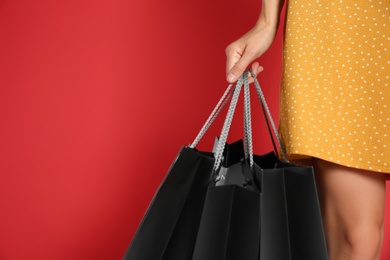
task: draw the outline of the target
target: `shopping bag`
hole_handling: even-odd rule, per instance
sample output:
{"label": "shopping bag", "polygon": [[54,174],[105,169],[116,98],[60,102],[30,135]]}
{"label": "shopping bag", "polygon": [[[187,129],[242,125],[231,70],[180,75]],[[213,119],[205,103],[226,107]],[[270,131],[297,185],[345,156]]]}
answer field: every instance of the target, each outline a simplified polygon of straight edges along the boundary
{"label": "shopping bag", "polygon": [[[200,152],[195,147],[231,96],[232,83],[226,91],[194,141],[191,145],[181,148],[176,158],[172,164],[166,176],[153,198],[124,256],[123,260],[182,260],[191,259],[205,200],[207,189],[213,183],[212,178],[216,172],[214,154],[211,152]],[[225,156],[226,160],[222,159],[218,162],[225,162],[230,155],[230,150],[228,146],[225,150],[225,145],[221,145],[223,151],[220,155],[221,158]]]}
{"label": "shopping bag", "polygon": [[[219,168],[218,175],[214,176],[215,184],[208,189],[197,239],[192,260],[232,260],[236,259],[255,260],[259,260],[260,240],[260,204],[261,195],[259,190],[254,181],[254,175],[248,165],[243,145],[239,145],[237,141],[228,147],[234,151],[228,159],[233,163],[226,162]],[[222,132],[219,145],[223,145],[228,135]],[[221,150],[216,148],[216,161],[221,160],[220,154]],[[232,117],[233,113],[229,109],[227,118]],[[248,92],[248,87],[246,83],[244,93]],[[245,126],[245,138],[249,128]]]}
{"label": "shopping bag", "polygon": [[[255,260],[259,260],[260,234],[260,193],[251,181],[243,175],[242,167],[245,167],[245,162],[234,165],[227,171],[228,175],[236,175],[243,178],[244,182],[233,184],[227,184],[209,187],[207,194],[204,208],[197,238],[194,250],[193,260],[231,260],[236,259]],[[241,178],[235,178],[236,181]]]}
{"label": "shopping bag", "polygon": [[253,177],[244,159],[244,151],[242,139],[230,144],[226,143],[222,162],[214,183],[211,183],[207,193],[201,221],[195,246],[194,254],[192,259],[196,260],[221,259],[254,259],[258,260],[260,223],[260,194],[254,182]]}
{"label": "shopping bag", "polygon": [[[274,144],[274,151],[263,155],[253,155],[252,148],[249,97],[249,87],[247,87],[247,79],[244,74],[245,112],[245,155],[238,168],[237,164],[231,165],[225,170],[233,181],[227,182],[226,177],[216,176],[216,186],[208,189],[197,239],[194,251],[193,260],[237,260],[241,259],[282,260],[317,260],[328,259],[324,234],[313,169],[309,167],[300,166],[279,159],[278,152],[271,131],[270,136]],[[269,130],[273,129],[282,152],[285,153],[258,83],[255,78],[256,89],[264,109]],[[239,178],[246,180],[240,184]]]}
{"label": "shopping bag", "polygon": [[289,163],[281,162],[273,152],[262,156],[254,156],[256,180],[260,187],[261,193],[261,218],[260,251],[260,259],[290,260],[308,260],[313,259],[324,260],[328,259],[319,203],[316,188],[314,173],[312,167],[300,166]]}
{"label": "shopping bag", "polygon": [[154,197],[132,241],[123,259],[129,260],[186,259],[190,259],[192,252],[201,215],[206,191],[210,181],[211,175],[213,169],[214,159],[201,153],[187,147],[183,147],[179,153]]}

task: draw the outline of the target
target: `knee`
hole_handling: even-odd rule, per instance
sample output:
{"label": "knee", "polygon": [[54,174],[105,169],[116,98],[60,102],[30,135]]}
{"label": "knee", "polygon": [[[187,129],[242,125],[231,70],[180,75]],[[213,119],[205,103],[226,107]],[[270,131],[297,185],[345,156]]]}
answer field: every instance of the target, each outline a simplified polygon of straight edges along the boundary
{"label": "knee", "polygon": [[350,229],[345,232],[345,238],[346,242],[350,249],[351,256],[358,256],[358,258],[350,258],[353,259],[376,259],[380,253],[382,245],[383,235],[383,226],[374,224],[363,224]]}

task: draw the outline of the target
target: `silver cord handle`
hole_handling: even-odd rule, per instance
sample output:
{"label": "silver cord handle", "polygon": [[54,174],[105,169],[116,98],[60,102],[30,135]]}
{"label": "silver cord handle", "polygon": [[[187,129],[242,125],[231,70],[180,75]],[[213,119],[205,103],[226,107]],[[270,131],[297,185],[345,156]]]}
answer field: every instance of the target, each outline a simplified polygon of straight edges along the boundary
{"label": "silver cord handle", "polygon": [[243,78],[241,77],[238,81],[234,90],[232,98],[222,130],[220,136],[215,153],[215,159],[214,170],[218,170],[220,166],[223,159],[223,154],[231,124],[236,107],[243,83]]}
{"label": "silver cord handle", "polygon": [[248,78],[248,73],[250,72],[245,71],[243,75],[244,83],[244,144],[245,158],[249,160],[249,163],[251,170],[254,164],[253,157],[253,147],[252,130],[251,109],[250,92],[250,88]]}
{"label": "silver cord handle", "polygon": [[250,91],[248,77],[248,73],[252,74],[257,95],[260,101],[268,128],[269,133],[274,147],[274,151],[278,156],[278,151],[273,136],[277,138],[278,145],[282,153],[284,161],[289,162],[285,148],[281,141],[280,137],[260,86],[255,74],[251,71],[245,71],[241,77],[239,78],[232,92],[231,90],[234,84],[230,84],[208,118],[192,144],[189,145],[190,148],[194,149],[226,104],[231,99],[229,107],[214,155],[215,159],[214,170],[218,170],[223,160],[223,154],[234,114],[242,87],[244,86],[244,144],[245,158],[249,160],[250,168],[254,165],[253,156],[252,122],[251,118],[250,97]]}
{"label": "silver cord handle", "polygon": [[193,142],[188,146],[193,149],[194,149],[200,141],[211,125],[219,114],[230,98],[232,94],[231,89],[233,85],[234,84],[230,84],[225,91],[223,95],[217,104],[205,123]]}
{"label": "silver cord handle", "polygon": [[[283,158],[279,158],[287,162],[289,162],[287,155],[287,153],[285,147],[281,141],[281,139],[276,127],[269,108],[265,99],[265,97],[262,91],[259,83],[254,72],[250,68],[250,72],[254,80],[254,83],[257,94],[262,106],[266,121],[266,122],[268,126],[270,135],[271,135],[271,139],[274,143],[274,141],[272,133],[273,132],[273,133],[277,140],[280,149],[282,153]],[[277,148],[276,148],[274,144],[274,148],[276,154],[278,154]],[[271,124],[272,130],[272,132],[270,130],[269,125],[270,124]]]}

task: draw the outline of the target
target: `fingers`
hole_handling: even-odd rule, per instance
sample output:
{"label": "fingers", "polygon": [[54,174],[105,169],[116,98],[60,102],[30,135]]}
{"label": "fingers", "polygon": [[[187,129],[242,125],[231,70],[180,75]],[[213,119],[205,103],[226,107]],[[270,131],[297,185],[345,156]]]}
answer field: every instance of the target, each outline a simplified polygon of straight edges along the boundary
{"label": "fingers", "polygon": [[234,83],[242,74],[248,66],[253,60],[254,59],[253,55],[250,54],[244,51],[244,52],[240,58],[238,53],[233,53],[232,55],[228,55],[227,60],[228,68],[230,67],[227,74],[227,81],[230,83]]}
{"label": "fingers", "polygon": [[231,71],[232,69],[237,63],[240,59],[241,58],[241,54],[236,52],[231,53],[233,54],[227,54],[226,72],[227,80],[230,84],[231,83],[235,82],[237,78],[236,75],[240,75],[242,74],[233,74]]}
{"label": "fingers", "polygon": [[253,72],[256,76],[261,72],[263,71],[263,67],[259,65],[259,63],[258,62],[254,62],[251,67]]}
{"label": "fingers", "polygon": [[[258,62],[254,62],[251,67],[252,70],[256,77],[257,77],[258,74],[263,71],[263,67],[259,65],[259,63]],[[249,79],[249,83],[253,83],[254,81],[254,80],[252,76],[252,74],[248,74],[250,75]]]}
{"label": "fingers", "polygon": [[[233,83],[237,81],[237,80],[242,74],[245,71],[246,67],[244,68],[238,68],[240,69],[235,71],[237,71],[236,73],[238,74],[233,74],[233,77],[229,79],[232,75],[227,75],[229,84],[230,83]],[[264,70],[265,69],[261,66],[260,66],[258,62],[254,62],[251,66],[251,68],[253,72],[256,76]],[[249,74],[249,83],[253,83],[254,81],[252,77],[252,74]],[[233,65],[232,71],[235,66]]]}
{"label": "fingers", "polygon": [[245,45],[240,42],[241,41],[236,41],[227,47],[225,51],[227,59],[226,62],[226,74],[227,80],[230,84],[236,81],[238,77],[236,76],[241,74],[234,75],[231,71],[232,69],[237,63],[241,58],[245,50]]}

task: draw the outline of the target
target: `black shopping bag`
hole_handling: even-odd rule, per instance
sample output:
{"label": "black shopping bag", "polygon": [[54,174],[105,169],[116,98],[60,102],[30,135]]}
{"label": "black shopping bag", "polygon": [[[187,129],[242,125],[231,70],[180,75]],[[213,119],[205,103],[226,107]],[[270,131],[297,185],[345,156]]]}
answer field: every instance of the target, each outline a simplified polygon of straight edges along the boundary
{"label": "black shopping bag", "polygon": [[259,260],[260,238],[260,193],[255,186],[252,177],[244,173],[251,173],[242,169],[246,167],[245,160],[241,162],[230,166],[226,171],[226,176],[229,184],[225,183],[221,185],[212,186],[208,188],[204,209],[192,260],[236,260],[240,259],[251,260]]}
{"label": "black shopping bag", "polygon": [[[238,260],[242,259],[305,260],[324,260],[328,259],[314,175],[312,168],[281,162],[272,152],[264,155],[254,155],[254,171],[250,170],[248,163],[243,162],[231,165],[226,171],[230,183],[217,186],[209,187],[207,194],[194,252],[193,260]],[[249,176],[252,172],[254,177]]]}
{"label": "black shopping bag", "polygon": [[236,163],[224,169],[222,165],[220,173],[226,172],[226,176],[216,176],[217,186],[209,188],[206,199],[193,256],[193,260],[249,260],[253,259],[268,260],[323,260],[328,259],[319,203],[316,188],[314,173],[312,167],[299,166],[279,159],[271,128],[272,128],[285,158],[285,153],[257,81],[254,76],[256,88],[264,109],[270,134],[274,144],[274,152],[263,155],[253,155],[251,139],[251,128],[249,104],[249,89],[246,79],[244,89],[246,100],[244,104],[246,110],[245,115],[245,155],[239,167]]}
{"label": "black shopping bag", "polygon": [[[123,259],[126,260],[184,260],[191,259],[201,217],[203,209],[207,188],[213,183],[212,178],[217,171],[215,164],[214,154],[211,152],[199,152],[195,147],[231,96],[231,91],[232,85],[230,85],[220,100],[198,135],[192,144],[182,148],[177,156],[149,206],[138,229],[127,250]],[[221,152],[220,157],[230,157],[229,148],[226,149],[222,148],[225,152]],[[231,107],[236,105],[232,102]],[[223,164],[225,160],[220,160]]]}
{"label": "black shopping bag", "polygon": [[[221,165],[214,177],[215,183],[208,188],[207,195],[192,260],[236,260],[240,259],[251,260],[258,260],[260,247],[260,192],[254,180],[254,175],[247,163],[245,150],[241,140],[230,145],[225,144],[227,134],[222,131],[216,152],[216,165],[218,166],[218,160],[223,160],[219,155],[222,151],[221,149],[224,145],[229,148],[228,153],[230,155]],[[227,117],[231,119],[234,112],[229,109]],[[239,97],[233,96],[233,100]],[[246,126],[244,130],[249,130]]]}
{"label": "black shopping bag", "polygon": [[155,195],[133,239],[123,259],[130,260],[185,259],[190,259],[192,254],[193,246],[195,241],[207,189],[209,185],[211,176],[213,170],[214,158],[187,147],[183,147],[169,170],[167,175]]}
{"label": "black shopping bag", "polygon": [[328,259],[324,233],[314,174],[312,167],[301,166],[289,163],[281,162],[273,152],[262,156],[254,155],[256,180],[261,191],[261,219],[260,252],[260,259],[289,260],[324,260]]}

